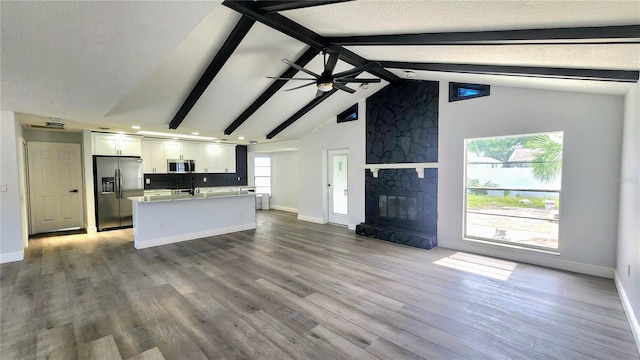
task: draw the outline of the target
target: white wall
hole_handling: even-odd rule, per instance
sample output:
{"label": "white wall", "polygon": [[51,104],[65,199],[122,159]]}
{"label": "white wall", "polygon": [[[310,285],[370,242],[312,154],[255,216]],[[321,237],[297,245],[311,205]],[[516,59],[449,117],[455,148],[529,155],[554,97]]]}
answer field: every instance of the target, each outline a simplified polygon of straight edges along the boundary
{"label": "white wall", "polygon": [[297,212],[298,208],[299,182],[298,181],[299,176],[298,167],[298,151],[281,152],[271,153],[272,175],[271,183],[272,185],[272,193],[270,206],[274,208],[288,211]]}
{"label": "white wall", "polygon": [[24,258],[23,243],[24,238],[22,220],[22,208],[19,177],[19,162],[18,149],[19,143],[18,138],[21,138],[21,126],[15,117],[14,112],[2,111],[0,115],[0,183],[7,186],[7,192],[0,192],[0,263],[19,261]]}
{"label": "white wall", "polygon": [[[616,282],[626,311],[632,325],[638,346],[640,348],[640,217],[640,84],[636,84],[630,89],[625,98],[624,120],[621,169],[619,181],[620,185],[620,197],[616,276]],[[627,271],[630,265],[630,273]]]}
{"label": "white wall", "polygon": [[85,199],[83,203],[84,209],[84,226],[88,233],[96,233],[97,229],[95,219],[94,183],[93,172],[92,138],[90,130],[84,130],[82,133],[82,157],[83,189],[85,195]]}
{"label": "white wall", "polygon": [[364,185],[365,173],[362,167],[366,162],[365,130],[366,100],[360,100],[359,105],[359,120],[345,123],[337,124],[335,117],[328,119],[326,125],[295,142],[279,142],[255,145],[249,147],[249,153],[264,152],[273,152],[284,149],[297,148],[298,166],[298,218],[302,220],[320,223],[327,223],[327,166],[326,162],[327,150],[336,149],[349,149],[349,227],[353,228],[365,219],[365,211],[364,207],[365,197]]}
{"label": "white wall", "polygon": [[[620,147],[623,118],[623,97],[500,87],[492,87],[491,96],[452,103],[448,102],[448,83],[440,82],[439,141],[438,237],[439,246],[612,278],[616,260],[616,253],[619,186],[615,180],[620,172]],[[558,255],[468,241],[463,238],[464,139],[468,138],[546,132],[547,131],[564,131],[564,148]]]}
{"label": "white wall", "polygon": [[254,160],[256,156],[271,156],[271,187],[270,208],[298,213],[298,192],[299,194],[298,179],[299,175],[298,170],[298,155],[296,149],[286,148],[279,151],[272,151],[248,152],[248,186],[254,186]]}

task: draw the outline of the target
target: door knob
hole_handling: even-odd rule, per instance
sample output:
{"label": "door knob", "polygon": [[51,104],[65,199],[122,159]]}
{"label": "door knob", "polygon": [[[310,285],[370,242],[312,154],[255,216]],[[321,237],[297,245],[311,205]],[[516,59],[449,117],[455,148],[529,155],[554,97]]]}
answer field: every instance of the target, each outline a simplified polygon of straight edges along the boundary
{"label": "door knob", "polygon": [[78,190],[77,189],[73,189],[73,190],[68,191],[71,193],[78,193]]}

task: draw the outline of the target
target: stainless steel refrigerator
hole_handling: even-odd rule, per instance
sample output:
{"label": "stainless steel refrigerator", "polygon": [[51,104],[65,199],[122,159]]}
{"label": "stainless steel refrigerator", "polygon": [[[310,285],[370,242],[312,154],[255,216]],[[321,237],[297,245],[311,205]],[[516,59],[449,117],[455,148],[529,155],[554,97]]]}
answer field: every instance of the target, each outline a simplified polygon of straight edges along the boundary
{"label": "stainless steel refrigerator", "polygon": [[98,231],[132,226],[133,222],[132,215],[132,202],[127,197],[142,196],[144,192],[142,159],[138,157],[106,156],[100,156],[94,155],[94,184],[96,219],[96,224]]}

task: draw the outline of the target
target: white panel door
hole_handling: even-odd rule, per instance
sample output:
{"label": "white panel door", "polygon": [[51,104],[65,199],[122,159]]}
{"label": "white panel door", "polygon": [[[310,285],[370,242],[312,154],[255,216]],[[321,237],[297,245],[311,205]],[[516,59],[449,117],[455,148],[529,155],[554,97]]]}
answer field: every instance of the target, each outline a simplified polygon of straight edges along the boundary
{"label": "white panel door", "polygon": [[28,148],[31,213],[31,233],[40,233],[66,229],[80,228],[83,224],[82,199],[82,180],[81,171],[80,144],[51,143],[39,142],[28,142]]}
{"label": "white panel door", "polygon": [[348,225],[349,221],[348,208],[348,149],[340,149],[338,150],[329,150],[327,159],[328,169],[328,187],[327,191],[328,197],[328,221],[335,224]]}

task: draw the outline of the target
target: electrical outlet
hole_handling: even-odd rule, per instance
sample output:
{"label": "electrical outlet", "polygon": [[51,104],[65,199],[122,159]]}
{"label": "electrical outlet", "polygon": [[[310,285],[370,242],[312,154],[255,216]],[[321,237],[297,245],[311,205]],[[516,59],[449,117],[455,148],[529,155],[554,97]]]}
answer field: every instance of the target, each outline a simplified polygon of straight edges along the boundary
{"label": "electrical outlet", "polygon": [[150,178],[146,178],[145,181],[147,185],[150,184]]}
{"label": "electrical outlet", "polygon": [[0,185],[0,192],[7,192],[7,184],[5,183],[1,184]]}
{"label": "electrical outlet", "polygon": [[159,224],[159,228],[162,229],[164,229],[164,222],[160,222]]}
{"label": "electrical outlet", "polygon": [[205,176],[203,179],[203,182],[207,183],[205,182],[207,182],[207,178]]}
{"label": "electrical outlet", "polygon": [[629,278],[631,274],[631,266],[629,263],[627,266],[628,272],[627,270],[628,276]]}

